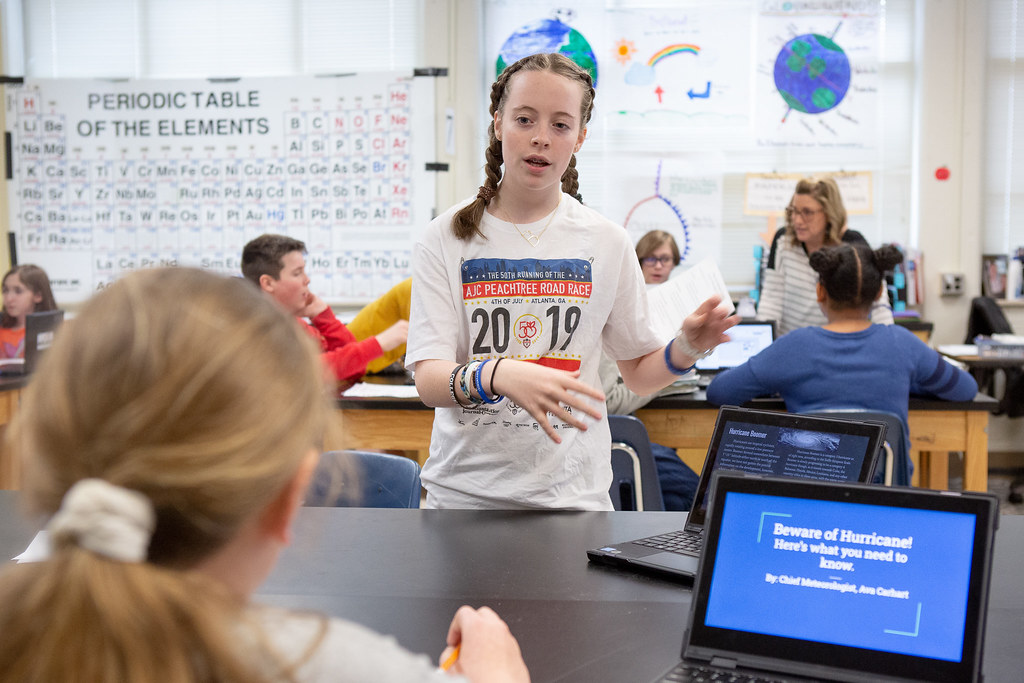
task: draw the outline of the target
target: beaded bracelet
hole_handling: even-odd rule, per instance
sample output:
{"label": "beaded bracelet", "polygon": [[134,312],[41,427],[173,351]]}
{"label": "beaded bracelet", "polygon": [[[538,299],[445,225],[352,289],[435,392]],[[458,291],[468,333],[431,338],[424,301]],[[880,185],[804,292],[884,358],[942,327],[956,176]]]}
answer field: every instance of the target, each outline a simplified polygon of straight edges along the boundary
{"label": "beaded bracelet", "polygon": [[472,378],[476,369],[480,366],[480,361],[473,361],[465,365],[460,378],[460,387],[468,402],[473,406],[479,405],[484,402],[472,394]]}
{"label": "beaded bracelet", "polygon": [[490,404],[494,404],[499,402],[505,397],[501,396],[496,396],[492,399],[484,392],[482,384],[482,372],[483,368],[489,360],[485,360],[477,367],[474,376],[474,383],[483,403]]}
{"label": "beaded bracelet", "polygon": [[671,340],[666,346],[664,350],[664,358],[667,369],[673,374],[679,376],[684,375],[690,371],[694,366],[693,364],[685,368],[679,368],[674,365],[671,359],[671,347],[673,343]]}

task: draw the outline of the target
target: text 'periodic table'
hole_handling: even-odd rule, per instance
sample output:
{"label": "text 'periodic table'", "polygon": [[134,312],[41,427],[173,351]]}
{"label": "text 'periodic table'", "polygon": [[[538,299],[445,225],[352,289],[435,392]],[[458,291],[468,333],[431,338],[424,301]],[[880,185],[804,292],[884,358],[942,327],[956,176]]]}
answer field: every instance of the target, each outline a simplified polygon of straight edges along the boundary
{"label": "text 'periodic table'", "polygon": [[89,80],[32,80],[8,91],[6,106],[12,165],[8,185],[18,263],[38,263],[49,272],[59,302],[78,302],[130,270],[169,265],[197,266],[237,276],[243,244],[263,232],[284,233],[305,241],[312,288],[325,299],[339,303],[368,301],[410,274],[411,245],[430,219],[434,201],[434,178],[425,169],[433,154],[433,79],[394,72],[323,78],[101,81]]}

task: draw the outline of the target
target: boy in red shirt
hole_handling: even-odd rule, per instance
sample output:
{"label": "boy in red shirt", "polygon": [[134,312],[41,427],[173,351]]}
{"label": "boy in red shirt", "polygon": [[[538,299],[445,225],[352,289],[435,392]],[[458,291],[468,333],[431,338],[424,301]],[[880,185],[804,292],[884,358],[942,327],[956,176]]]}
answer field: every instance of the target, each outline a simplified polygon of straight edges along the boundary
{"label": "boy in red shirt", "polygon": [[339,381],[347,383],[356,382],[366,371],[367,363],[407,341],[408,320],[400,320],[379,334],[360,341],[337,319],[329,306],[307,288],[310,280],[305,270],[305,246],[303,242],[283,235],[265,234],[250,241],[243,249],[241,269],[244,276],[258,286],[295,317],[320,344],[325,362]]}

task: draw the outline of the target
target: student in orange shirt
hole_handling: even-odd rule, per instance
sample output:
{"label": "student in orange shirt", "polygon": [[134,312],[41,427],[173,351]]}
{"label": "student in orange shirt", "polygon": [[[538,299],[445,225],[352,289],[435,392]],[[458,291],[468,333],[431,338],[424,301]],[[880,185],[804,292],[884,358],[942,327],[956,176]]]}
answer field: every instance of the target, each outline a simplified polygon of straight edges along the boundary
{"label": "student in orange shirt", "polygon": [[29,264],[24,264],[11,269],[3,276],[2,285],[3,309],[0,315],[0,358],[24,358],[24,343],[26,316],[31,313],[57,309],[47,273],[40,267]]}

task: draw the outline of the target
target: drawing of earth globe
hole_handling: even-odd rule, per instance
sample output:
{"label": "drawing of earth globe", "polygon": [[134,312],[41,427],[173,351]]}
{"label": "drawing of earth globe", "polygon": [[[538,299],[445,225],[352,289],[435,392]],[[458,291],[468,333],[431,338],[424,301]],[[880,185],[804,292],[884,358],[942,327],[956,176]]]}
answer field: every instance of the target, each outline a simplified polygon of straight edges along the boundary
{"label": "drawing of earth globe", "polygon": [[563,22],[551,19],[542,19],[519,28],[508,37],[500,49],[496,65],[496,75],[500,75],[507,66],[524,57],[539,53],[561,53],[589,72],[596,88],[597,82],[597,61],[592,47],[583,35]]}
{"label": "drawing of earth globe", "polygon": [[780,51],[775,62],[774,77],[776,88],[789,107],[801,112],[815,114],[830,110],[839,104],[847,92],[850,82],[850,64],[845,52],[828,37],[818,34],[804,34],[791,39]]}

